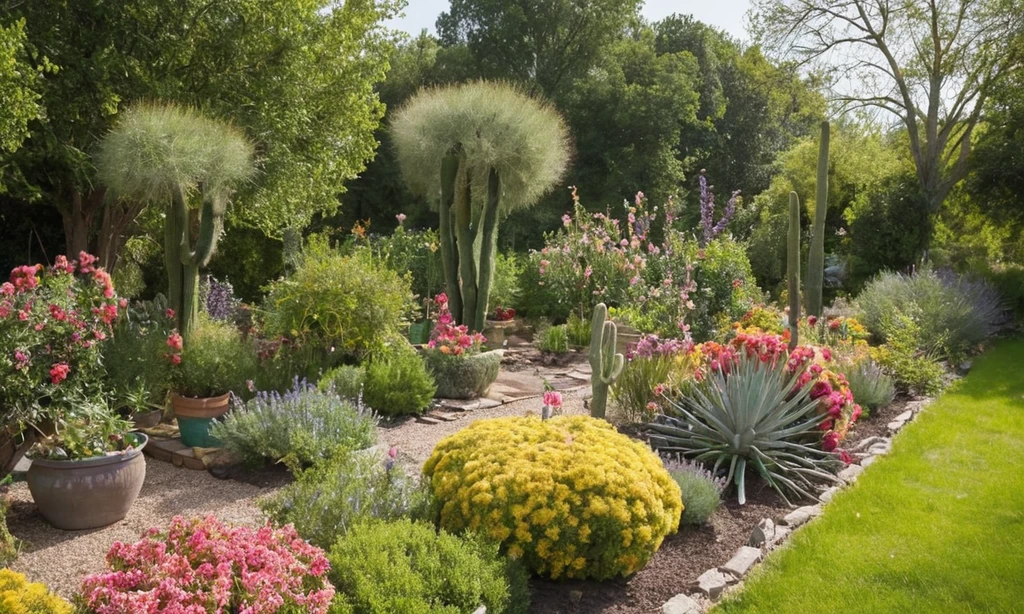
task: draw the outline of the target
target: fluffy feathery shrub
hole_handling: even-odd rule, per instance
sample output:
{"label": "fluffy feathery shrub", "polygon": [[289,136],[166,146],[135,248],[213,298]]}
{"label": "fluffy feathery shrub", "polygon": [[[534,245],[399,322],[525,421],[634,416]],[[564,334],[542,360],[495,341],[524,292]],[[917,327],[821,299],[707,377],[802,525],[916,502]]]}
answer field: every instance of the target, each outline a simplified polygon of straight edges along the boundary
{"label": "fluffy feathery shrub", "polygon": [[58,596],[50,593],[46,586],[40,583],[29,583],[24,575],[5,568],[0,570],[0,614],[71,614],[73,610],[71,605],[66,601]]}
{"label": "fluffy feathery shrub", "polygon": [[561,416],[546,420],[519,417],[481,420],[438,443],[423,469],[429,481],[442,529],[458,532],[470,530],[501,543],[504,552],[513,560],[521,560],[532,573],[553,578],[591,578],[599,580],[631,575],[646,565],[667,534],[676,531],[683,508],[679,488],[662,466],[661,460],[641,443],[619,433],[607,422],[584,416]]}
{"label": "fluffy feathery shrub", "polygon": [[371,411],[341,399],[331,391],[321,391],[306,382],[296,379],[292,390],[282,395],[276,392],[262,392],[243,405],[237,404],[224,420],[211,428],[211,434],[222,442],[224,447],[238,454],[251,463],[261,463],[266,459],[277,461],[281,460],[293,467],[308,466],[328,457],[340,448],[354,450],[366,448],[376,443],[376,420]]}
{"label": "fluffy feathery shrub", "polygon": [[301,473],[296,481],[262,504],[264,511],[278,524],[292,524],[303,538],[320,547],[328,548],[355,525],[368,520],[393,520],[405,517],[419,518],[425,516],[428,499],[426,490],[402,471],[390,454],[385,459],[368,452],[342,452]]}
{"label": "fluffy feathery shrub", "polygon": [[333,614],[460,614],[472,612],[482,605],[495,614],[518,614],[526,612],[529,600],[526,575],[522,567],[499,555],[497,545],[474,539],[464,539],[443,531],[438,532],[432,526],[407,520],[376,522],[358,526],[337,542],[330,552],[331,578],[338,591]]}
{"label": "fluffy feathery shrub", "polygon": [[889,340],[885,325],[887,319],[899,312],[913,319],[921,329],[921,345],[918,349],[954,360],[958,360],[973,350],[1005,322],[1006,312],[996,291],[986,282],[963,278],[951,273],[939,273],[929,269],[923,269],[913,275],[888,272],[881,274],[867,285],[856,301],[861,320],[874,337],[881,341]]}
{"label": "fluffy feathery shrub", "polygon": [[665,466],[669,473],[679,486],[681,491],[684,504],[684,510],[681,520],[682,524],[695,525],[704,524],[721,503],[721,496],[726,484],[725,479],[717,478],[698,463],[682,459],[680,460],[665,460]]}
{"label": "fluffy feathery shrub", "polygon": [[[177,515],[166,533],[151,528],[134,544],[115,542],[107,554],[108,570],[87,576],[82,582],[81,601],[86,611],[102,614],[135,614],[141,612],[207,612],[221,614],[232,612],[300,612],[312,614],[327,614],[335,591],[327,579],[330,564],[322,550],[303,541],[292,527],[274,528],[269,525],[257,528],[224,524],[212,516],[187,520]],[[276,607],[265,609],[272,594]]]}
{"label": "fluffy feathery shrub", "polygon": [[419,353],[403,339],[398,339],[395,343],[385,351],[376,353],[365,368],[365,374],[362,381],[364,402],[382,416],[399,416],[422,413],[429,407],[437,389],[432,377]]}

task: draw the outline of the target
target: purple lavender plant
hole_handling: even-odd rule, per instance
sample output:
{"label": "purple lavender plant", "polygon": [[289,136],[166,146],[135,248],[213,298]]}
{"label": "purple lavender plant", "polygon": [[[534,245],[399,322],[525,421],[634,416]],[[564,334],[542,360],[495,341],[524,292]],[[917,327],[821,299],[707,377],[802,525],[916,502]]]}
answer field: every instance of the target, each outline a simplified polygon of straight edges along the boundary
{"label": "purple lavender plant", "polygon": [[238,313],[240,301],[233,295],[233,287],[228,280],[220,281],[210,275],[205,285],[205,297],[203,303],[208,314],[212,319],[220,321],[234,321]]}
{"label": "purple lavender plant", "polygon": [[699,180],[702,237],[701,246],[705,246],[724,230],[733,217],[741,192],[737,190],[733,192],[731,197],[727,204],[722,216],[716,224],[714,220],[714,207],[715,209],[713,186],[707,186],[706,169],[701,169]]}

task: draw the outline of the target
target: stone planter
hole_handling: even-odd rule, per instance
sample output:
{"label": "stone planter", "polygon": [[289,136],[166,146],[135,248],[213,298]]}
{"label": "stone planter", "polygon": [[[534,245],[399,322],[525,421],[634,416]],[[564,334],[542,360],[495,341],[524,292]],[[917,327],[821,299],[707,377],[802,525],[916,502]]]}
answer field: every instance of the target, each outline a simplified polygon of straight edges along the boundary
{"label": "stone planter", "polygon": [[142,442],[138,447],[111,455],[81,460],[65,461],[34,459],[26,476],[29,489],[42,516],[54,527],[65,530],[79,530],[103,527],[122,520],[127,514],[138,495],[145,479],[146,467],[142,449],[148,441],[147,435],[141,434]]}
{"label": "stone planter", "polygon": [[149,410],[131,413],[131,421],[136,429],[144,429],[156,427],[162,421],[163,415],[163,409],[155,408]]}
{"label": "stone planter", "polygon": [[486,326],[482,332],[486,339],[485,346],[489,349],[499,349],[503,347],[506,337],[518,329],[518,323],[514,318],[510,320],[486,320]]}
{"label": "stone planter", "polygon": [[628,355],[629,351],[637,345],[642,335],[638,330],[624,323],[617,322],[617,337],[616,352],[624,355]]}
{"label": "stone planter", "polygon": [[190,447],[219,447],[220,441],[209,435],[209,429],[213,422],[227,413],[230,408],[230,392],[217,397],[205,398],[198,398],[184,397],[176,394],[172,395],[171,403],[178,423],[182,443]]}
{"label": "stone planter", "polygon": [[425,363],[429,371],[433,374],[437,387],[436,397],[451,399],[467,399],[483,396],[496,379],[500,370],[500,365],[503,354],[501,349],[463,357],[447,356],[435,351],[429,351],[424,354]]}

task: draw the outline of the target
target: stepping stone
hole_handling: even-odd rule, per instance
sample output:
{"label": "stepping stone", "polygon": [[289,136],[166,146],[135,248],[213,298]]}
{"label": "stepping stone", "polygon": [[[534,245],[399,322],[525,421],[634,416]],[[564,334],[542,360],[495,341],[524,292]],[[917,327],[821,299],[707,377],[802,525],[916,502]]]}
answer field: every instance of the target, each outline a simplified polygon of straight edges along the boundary
{"label": "stepping stone", "polygon": [[687,595],[682,593],[675,596],[665,603],[663,605],[661,610],[662,614],[701,614],[701,610],[699,604]]}
{"label": "stepping stone", "polygon": [[205,464],[201,458],[197,458],[191,448],[187,448],[172,453],[171,461],[174,466],[182,467],[194,470],[206,470]]}
{"label": "stepping stone", "polygon": [[459,416],[457,414],[447,413],[434,413],[429,415],[431,417],[438,418],[442,420],[447,422],[451,422],[457,420]]}
{"label": "stepping stone", "polygon": [[696,583],[696,589],[712,600],[717,600],[729,582],[724,574],[716,569],[709,569],[699,576]]}
{"label": "stepping stone", "polygon": [[773,540],[776,532],[776,528],[774,522],[769,517],[761,520],[753,530],[747,545],[752,547],[757,548]]}
{"label": "stepping stone", "polygon": [[489,409],[493,408],[498,407],[502,404],[500,400],[496,400],[489,398],[482,398],[478,400],[478,409]]}
{"label": "stepping stone", "polygon": [[564,375],[570,378],[577,380],[586,382],[590,382],[591,378],[590,373],[584,373],[578,370],[574,370]]}
{"label": "stepping stone", "polygon": [[760,559],[762,554],[759,548],[747,546],[741,546],[731,559],[719,568],[720,571],[728,573],[739,579],[743,578],[749,571]]}
{"label": "stepping stone", "polygon": [[846,483],[851,484],[857,479],[864,470],[862,466],[854,464],[851,464],[838,473],[837,477]]}
{"label": "stepping stone", "polygon": [[441,420],[437,418],[425,415],[415,417],[417,422],[424,423],[429,425],[433,425],[440,424]]}
{"label": "stepping stone", "polygon": [[445,399],[440,402],[441,408],[451,410],[463,412],[466,411],[471,411],[479,408],[481,401],[477,399],[468,399],[464,400],[456,399]]}

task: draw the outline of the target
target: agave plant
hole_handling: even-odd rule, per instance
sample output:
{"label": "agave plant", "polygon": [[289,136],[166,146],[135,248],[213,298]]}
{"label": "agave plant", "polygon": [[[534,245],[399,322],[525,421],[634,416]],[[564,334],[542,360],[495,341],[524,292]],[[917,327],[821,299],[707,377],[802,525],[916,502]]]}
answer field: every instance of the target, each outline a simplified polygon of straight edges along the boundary
{"label": "agave plant", "polygon": [[818,402],[810,397],[810,386],[798,387],[797,382],[802,370],[790,373],[781,361],[763,362],[756,357],[742,355],[728,370],[714,369],[684,397],[681,403],[670,402],[664,414],[648,427],[651,445],[660,452],[680,454],[685,457],[714,464],[713,473],[717,474],[721,468],[728,466],[727,482],[734,482],[737,487],[739,504],[745,504],[745,475],[749,465],[788,501],[787,495],[811,498],[818,482],[836,482],[835,472],[842,464],[835,455],[822,449]]}

